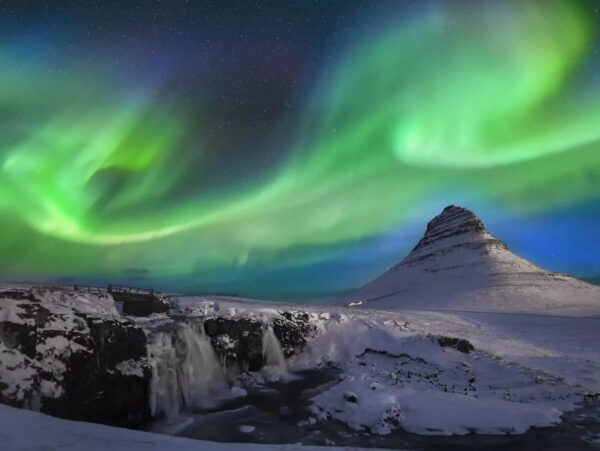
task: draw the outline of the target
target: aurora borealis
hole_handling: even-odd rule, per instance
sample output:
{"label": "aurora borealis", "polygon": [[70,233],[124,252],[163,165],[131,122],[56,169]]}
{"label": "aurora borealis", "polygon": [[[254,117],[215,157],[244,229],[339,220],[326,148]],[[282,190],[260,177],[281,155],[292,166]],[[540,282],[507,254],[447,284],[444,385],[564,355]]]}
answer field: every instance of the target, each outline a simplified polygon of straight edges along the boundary
{"label": "aurora borealis", "polygon": [[492,231],[518,253],[548,268],[584,276],[600,275],[600,13],[594,1],[553,0],[473,1],[339,2],[260,2],[242,7],[235,2],[66,3],[59,10],[31,2],[0,3],[0,275],[9,280],[56,280],[127,283],[179,291],[216,291],[271,297],[321,297],[359,285],[401,259],[423,231],[426,222],[449,202],[475,209]]}

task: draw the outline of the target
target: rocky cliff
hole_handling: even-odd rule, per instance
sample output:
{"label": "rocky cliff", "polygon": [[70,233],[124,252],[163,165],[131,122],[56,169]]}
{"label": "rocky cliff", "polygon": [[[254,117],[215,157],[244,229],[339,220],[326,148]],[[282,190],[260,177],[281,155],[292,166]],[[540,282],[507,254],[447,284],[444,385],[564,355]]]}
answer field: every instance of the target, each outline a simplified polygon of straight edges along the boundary
{"label": "rocky cliff", "polygon": [[[57,290],[55,299],[48,290],[24,289],[0,290],[0,403],[29,408],[60,417],[126,426],[138,426],[150,418],[148,406],[150,371],[147,360],[145,332],[137,325],[110,312],[114,307],[107,298],[97,299],[75,292]],[[92,308],[86,308],[87,302],[77,302],[76,297],[84,298]],[[103,305],[108,308],[109,314],[102,310]]]}
{"label": "rocky cliff", "polygon": [[[216,380],[220,388],[227,389],[232,380],[242,373],[261,370],[267,362],[264,340],[267,330],[271,330],[283,355],[288,357],[302,350],[308,338],[317,332],[309,314],[298,310],[280,311],[268,309],[259,314],[253,311],[248,314],[218,309],[218,303],[199,312],[174,312],[174,316],[160,315],[156,318],[136,321],[118,313],[110,294],[94,294],[66,287],[0,286],[0,403],[37,410],[59,417],[132,427],[140,426],[151,419],[154,413],[176,412],[187,404],[202,404],[203,398],[211,396],[210,385]],[[155,399],[162,400],[163,407],[157,409]]]}

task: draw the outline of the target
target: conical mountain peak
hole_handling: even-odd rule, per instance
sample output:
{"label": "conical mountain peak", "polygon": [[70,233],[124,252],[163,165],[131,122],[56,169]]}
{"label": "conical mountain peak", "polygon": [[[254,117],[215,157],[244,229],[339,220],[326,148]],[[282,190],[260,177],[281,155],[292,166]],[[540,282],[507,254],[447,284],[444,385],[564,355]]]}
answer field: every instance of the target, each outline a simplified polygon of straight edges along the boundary
{"label": "conical mountain peak", "polygon": [[421,240],[401,262],[377,278],[340,300],[351,305],[363,305],[381,308],[426,308],[459,309],[486,311],[536,311],[555,310],[590,309],[596,312],[600,306],[600,289],[572,277],[547,271],[509,251],[506,245],[488,232],[480,218],[469,209],[451,204],[430,221]]}
{"label": "conical mountain peak", "polygon": [[478,233],[486,231],[484,224],[477,215],[467,208],[453,205],[449,205],[438,215],[431,220],[427,226],[426,235],[434,235],[443,232],[451,231],[462,232],[474,232]]}
{"label": "conical mountain peak", "polygon": [[468,244],[474,245],[479,244],[484,244],[495,245],[506,248],[504,244],[491,235],[486,229],[483,223],[479,217],[469,209],[462,207],[453,205],[449,205],[438,215],[433,218],[428,224],[425,233],[423,237],[412,250],[406,260],[410,260],[414,253],[420,253],[423,249],[439,248]]}

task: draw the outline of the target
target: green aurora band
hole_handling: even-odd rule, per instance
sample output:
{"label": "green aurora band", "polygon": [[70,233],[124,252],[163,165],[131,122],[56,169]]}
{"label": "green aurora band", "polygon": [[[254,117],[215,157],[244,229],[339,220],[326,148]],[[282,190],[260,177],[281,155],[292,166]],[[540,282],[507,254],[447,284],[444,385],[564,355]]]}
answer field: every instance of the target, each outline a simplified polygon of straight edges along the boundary
{"label": "green aurora band", "polygon": [[[202,268],[227,268],[240,265],[300,265],[332,256],[301,249],[355,241],[400,227],[415,214],[421,201],[456,191],[469,192],[509,212],[522,213],[600,198],[600,83],[586,79],[586,62],[596,31],[582,2],[543,0],[535,1],[479,2],[467,9],[449,2],[399,18],[394,27],[385,27],[350,44],[320,80],[298,121],[299,129],[289,158],[277,170],[241,187],[180,198],[176,195],[180,178],[196,169],[185,151],[191,141],[201,150],[203,130],[196,130],[185,106],[163,102],[149,90],[119,90],[119,79],[98,66],[85,71],[76,65],[65,73],[49,73],[43,64],[23,61],[7,52],[0,53],[0,110],[4,118],[0,124],[0,225],[0,250],[11,259],[3,264],[5,274],[17,277],[32,274],[114,277],[128,268],[146,267],[155,278],[199,273]],[[210,119],[210,105],[205,105],[205,116]]]}

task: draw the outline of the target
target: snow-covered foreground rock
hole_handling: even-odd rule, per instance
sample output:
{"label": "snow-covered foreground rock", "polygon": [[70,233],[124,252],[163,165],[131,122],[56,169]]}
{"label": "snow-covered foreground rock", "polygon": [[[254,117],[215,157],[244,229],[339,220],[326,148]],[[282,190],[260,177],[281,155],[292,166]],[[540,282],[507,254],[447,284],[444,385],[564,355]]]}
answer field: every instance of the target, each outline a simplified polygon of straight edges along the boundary
{"label": "snow-covered foreground rock", "polygon": [[62,417],[128,426],[141,425],[150,418],[147,400],[149,395],[150,369],[148,364],[144,331],[133,322],[118,315],[112,297],[105,294],[93,294],[64,287],[39,287],[18,285],[0,287],[0,402],[31,409]]}
{"label": "snow-covered foreground rock", "polygon": [[[325,332],[314,340],[295,361],[295,365],[305,367],[320,363],[339,366],[343,371],[343,382],[313,398],[312,413],[322,421],[332,418],[342,421],[352,428],[378,434],[386,434],[398,428],[421,434],[465,434],[473,432],[483,434],[523,433],[531,426],[550,426],[559,422],[562,411],[574,408],[583,395],[598,388],[598,376],[592,379],[588,387],[579,384],[583,374],[591,374],[598,366],[598,355],[591,350],[588,356],[576,362],[558,349],[551,350],[530,344],[523,353],[524,341],[505,342],[504,356],[492,353],[493,347],[486,346],[493,330],[456,318],[431,315],[436,321],[435,327],[429,327],[427,312],[407,312],[386,315],[374,314],[341,315],[327,326]],[[538,366],[536,360],[551,356],[557,359],[569,359],[570,374],[558,375],[543,369],[553,366],[547,361]],[[451,329],[462,334],[448,337],[437,334],[447,332],[444,323]],[[472,351],[466,343],[453,337],[465,337],[476,346]],[[460,329],[452,323],[457,320],[462,322]],[[593,331],[596,338],[600,338],[600,332]],[[589,324],[593,328],[599,324]]]}
{"label": "snow-covered foreground rock", "polygon": [[71,450],[102,451],[115,451],[119,450],[134,451],[166,450],[181,451],[216,450],[291,450],[300,449],[305,450],[318,449],[314,447],[305,447],[297,445],[265,445],[245,443],[224,443],[208,442],[112,427],[89,423],[64,420],[39,413],[0,405],[0,437],[2,441],[0,449],[7,451]]}

